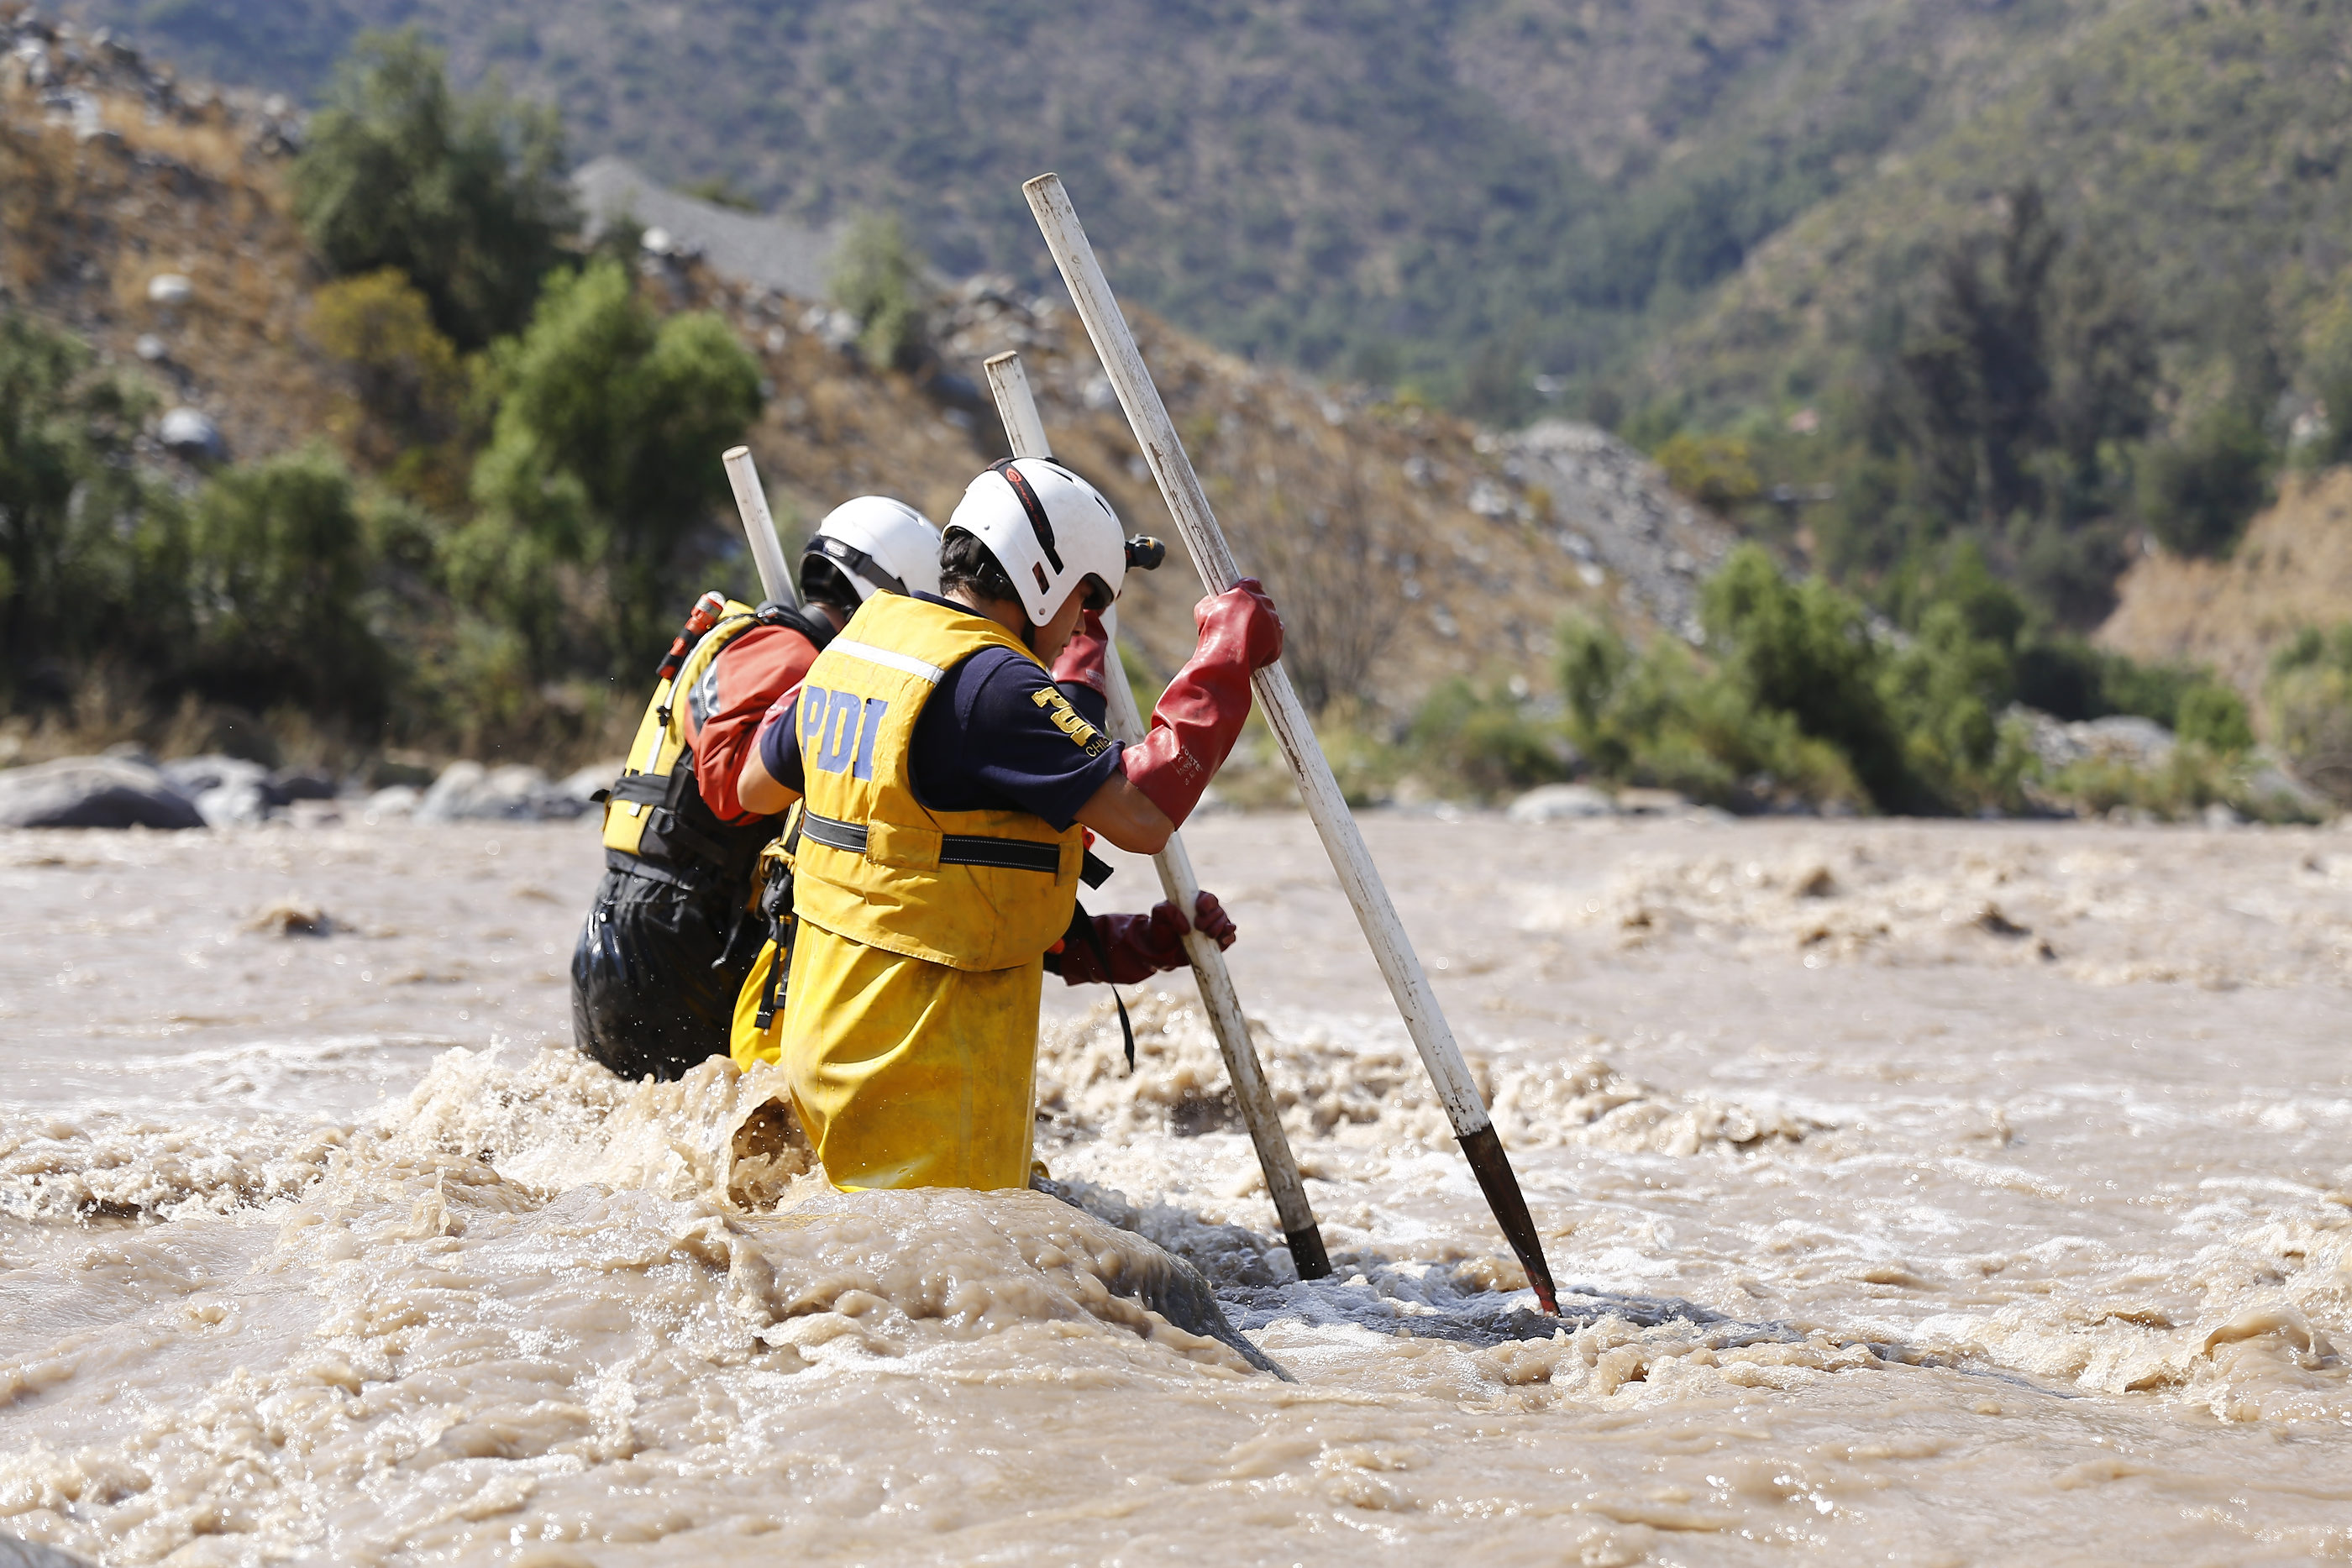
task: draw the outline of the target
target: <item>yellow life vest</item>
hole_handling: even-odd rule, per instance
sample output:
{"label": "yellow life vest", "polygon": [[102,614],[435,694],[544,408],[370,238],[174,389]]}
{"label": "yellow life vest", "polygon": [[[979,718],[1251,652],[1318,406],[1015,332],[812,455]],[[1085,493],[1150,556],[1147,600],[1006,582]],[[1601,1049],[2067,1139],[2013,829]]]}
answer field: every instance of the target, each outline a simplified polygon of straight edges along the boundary
{"label": "yellow life vest", "polygon": [[[716,821],[707,810],[692,814],[709,820],[698,827],[681,817],[691,809],[684,797],[696,792],[688,753],[685,705],[722,651],[737,638],[762,622],[759,610],[730,600],[718,622],[696,643],[673,676],[658,683],[632,742],[626,765],[605,801],[603,839],[606,850],[641,858],[668,860],[687,856],[717,861],[733,861],[757,852],[729,844],[705,844]],[[761,841],[773,835],[773,823],[762,822],[757,835]]]}
{"label": "yellow life vest", "polygon": [[[911,779],[912,738],[923,707],[949,670],[984,648],[1006,647],[1034,662],[1034,655],[995,622],[971,612],[898,595],[877,594],[862,607],[812,665],[798,701],[801,750],[806,786],[797,856],[794,905],[797,917],[861,945],[965,971],[995,971],[1035,962],[1070,927],[1085,851],[1081,828],[1057,831],[1037,816],[1015,810],[930,811],[918,800]],[[1081,746],[1110,745],[1073,712],[1055,714]]]}

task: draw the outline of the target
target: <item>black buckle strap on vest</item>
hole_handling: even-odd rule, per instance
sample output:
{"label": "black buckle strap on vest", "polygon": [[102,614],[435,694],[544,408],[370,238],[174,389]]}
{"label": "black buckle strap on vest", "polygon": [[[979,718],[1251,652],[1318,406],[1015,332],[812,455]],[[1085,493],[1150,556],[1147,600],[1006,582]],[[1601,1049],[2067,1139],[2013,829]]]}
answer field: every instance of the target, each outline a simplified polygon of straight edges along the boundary
{"label": "black buckle strap on vest", "polygon": [[837,633],[832,622],[823,614],[780,601],[767,601],[758,607],[756,618],[760,625],[791,630],[806,638],[817,651],[822,652]]}
{"label": "black buckle strap on vest", "polygon": [[1084,852],[1079,879],[1090,889],[1098,889],[1114,873],[1114,868],[1089,849]]}
{"label": "black buckle strap on vest", "polygon": [[755,1018],[756,1028],[764,1034],[782,1009],[797,932],[797,923],[793,906],[795,871],[791,856],[797,851],[805,815],[805,809],[793,819],[782,844],[785,859],[772,866],[760,902],[762,909],[769,916],[774,956]]}
{"label": "black buckle strap on vest", "polygon": [[[782,1006],[798,928],[793,911],[794,869],[788,859],[773,867],[761,898],[761,909],[769,915],[774,956],[755,1018],[756,1028],[764,1034],[771,1027]],[[804,808],[783,840],[783,852],[788,857],[796,852],[806,814]]]}
{"label": "black buckle strap on vest", "polygon": [[[944,834],[938,863],[1038,872],[1056,876],[1061,869],[1061,845],[980,835]],[[869,835],[867,824],[841,821],[803,810],[803,829],[812,841],[843,852],[861,855],[866,852]],[[1090,854],[1086,858],[1101,866]]]}
{"label": "black buckle strap on vest", "polygon": [[1109,985],[1121,1026],[1129,1075],[1133,1076],[1136,1064],[1136,1046],[1130,1020],[1116,985],[1111,979],[1111,962],[1108,948],[1091,915],[1080,905],[1074,905],[1073,919],[1064,936],[1065,947],[1073,937],[1085,943],[1096,956],[1101,966],[1105,983]]}
{"label": "black buckle strap on vest", "polygon": [[607,798],[613,801],[667,807],[671,802],[671,777],[632,771],[624,774],[607,791]]}

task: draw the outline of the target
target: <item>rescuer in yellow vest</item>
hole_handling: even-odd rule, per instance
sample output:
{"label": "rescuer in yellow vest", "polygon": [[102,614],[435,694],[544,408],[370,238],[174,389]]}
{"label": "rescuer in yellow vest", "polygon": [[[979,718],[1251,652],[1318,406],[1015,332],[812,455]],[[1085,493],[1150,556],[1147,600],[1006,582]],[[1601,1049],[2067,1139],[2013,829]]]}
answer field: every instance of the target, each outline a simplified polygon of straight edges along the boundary
{"label": "rescuer in yellow vest", "polygon": [[813,665],[795,703],[778,705],[738,783],[746,804],[772,812],[802,797],[794,841],[793,928],[783,1013],[773,1030],[746,1030],[740,1009],[732,1050],[739,1065],[782,1059],[797,1113],[832,1182],[841,1187],[1023,1186],[1029,1180],[1034,1069],[1042,977],[1051,949],[1066,979],[1131,980],[1183,963],[1180,936],[1194,923],[1226,946],[1233,925],[1208,894],[1190,915],[1165,903],[1150,915],[1080,918],[1076,905],[1087,827],[1123,850],[1155,853],[1191,810],[1227,755],[1249,711],[1251,672],[1278,657],[1283,632],[1270,600],[1250,580],[1196,607],[1200,643],[1157,706],[1147,739],[1124,748],[1098,731],[1054,682],[1054,665],[1091,612],[1108,608],[1125,580],[1128,545],[1115,513],[1093,486],[1047,459],[999,462],[974,480],[950,519],[940,551],[942,595],[868,601]]}

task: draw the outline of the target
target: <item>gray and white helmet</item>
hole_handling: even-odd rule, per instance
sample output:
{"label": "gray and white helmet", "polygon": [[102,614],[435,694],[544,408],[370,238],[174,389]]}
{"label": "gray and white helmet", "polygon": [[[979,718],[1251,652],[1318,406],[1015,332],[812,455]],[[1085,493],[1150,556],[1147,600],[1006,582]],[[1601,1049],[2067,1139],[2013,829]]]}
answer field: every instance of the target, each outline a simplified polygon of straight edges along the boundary
{"label": "gray and white helmet", "polygon": [[909,594],[939,591],[940,529],[919,512],[895,498],[867,495],[846,501],[824,516],[803,552],[801,573],[803,595],[809,594],[811,564],[823,559],[854,586],[861,604],[878,591]]}
{"label": "gray and white helmet", "polygon": [[1004,569],[1031,623],[1043,627],[1078,586],[1089,587],[1089,607],[1106,609],[1122,589],[1128,553],[1121,522],[1106,498],[1090,484],[1052,460],[1034,457],[1000,461],[974,478],[951,517],[948,528],[978,537]]}

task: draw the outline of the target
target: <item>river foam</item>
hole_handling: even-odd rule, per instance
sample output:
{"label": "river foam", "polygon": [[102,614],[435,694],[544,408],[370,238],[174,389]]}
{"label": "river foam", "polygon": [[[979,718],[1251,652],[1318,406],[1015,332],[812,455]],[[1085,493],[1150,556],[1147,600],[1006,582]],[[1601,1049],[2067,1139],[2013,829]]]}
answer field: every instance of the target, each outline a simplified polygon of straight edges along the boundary
{"label": "river foam", "polygon": [[[109,1563],[620,1563],[1220,1558],[1285,1563],[1470,1552],[1495,1563],[2302,1560],[2352,1555],[2352,1100],[2324,944],[2263,957],[2260,920],[2326,933],[2346,896],[2320,836],[2073,833],[2046,849],[1951,831],[1862,827],[1730,841],[1705,827],[1535,836],[1507,883],[1447,882],[1466,853],[1429,823],[1376,845],[1423,932],[1564,1287],[1559,1320],[1535,1312],[1398,1030],[1328,957],[1347,934],[1297,823],[1204,823],[1193,851],[1244,923],[1238,977],[1338,1273],[1297,1280],[1195,1004],[1175,987],[1131,995],[1140,1051],[1129,1076],[1107,1008],[1058,1005],[1040,1047],[1040,1192],[835,1195],[814,1173],[769,1076],[711,1062],[677,1084],[624,1083],[563,1048],[557,945],[574,913],[541,891],[593,880],[593,834],[461,834],[460,897],[415,881],[405,832],[0,844],[22,924],[0,952],[17,1019],[0,1114],[0,1528]],[[1745,868],[1889,865],[1966,911],[1974,854],[2021,879],[2074,856],[2132,861],[2149,925],[2111,897],[2046,961],[1956,920],[1815,967],[1773,909],[1832,897]],[[2064,954],[2095,946],[2226,971],[2234,990],[2074,970]],[[323,858],[335,873],[324,936],[252,919]],[[1528,910],[1666,906],[1758,903],[1741,917],[1665,915],[1649,935]],[[2053,920],[2031,892],[2007,894],[2021,922]],[[58,1024],[58,997],[89,998],[81,1025]]]}

